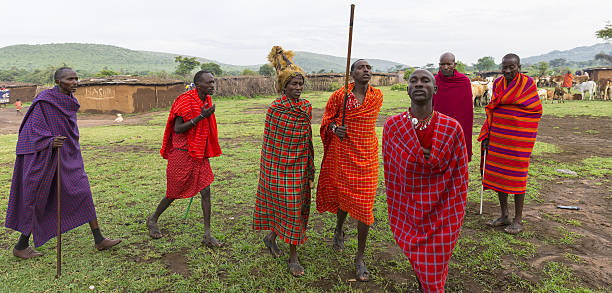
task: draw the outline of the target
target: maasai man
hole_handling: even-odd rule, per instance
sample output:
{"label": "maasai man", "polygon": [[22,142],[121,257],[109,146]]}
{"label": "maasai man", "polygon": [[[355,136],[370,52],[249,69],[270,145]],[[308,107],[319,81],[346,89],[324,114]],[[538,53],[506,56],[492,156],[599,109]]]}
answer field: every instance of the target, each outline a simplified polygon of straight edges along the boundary
{"label": "maasai man", "polygon": [[215,180],[208,158],[220,156],[222,152],[218,142],[216,119],[214,113],[216,104],[212,104],[211,97],[215,89],[215,80],[211,72],[202,70],[196,73],[194,77],[195,88],[185,92],[178,97],[171,107],[165,130],[161,151],[162,157],[168,160],[166,172],[167,182],[166,196],[161,200],[153,214],[148,217],[146,221],[150,236],[155,239],[162,238],[157,222],[159,217],[175,199],[191,198],[199,192],[202,196],[201,203],[204,220],[204,236],[201,244],[210,247],[219,247],[223,245],[212,236],[210,230],[211,207],[210,190],[210,184]]}
{"label": "maasai man", "polygon": [[[516,234],[522,231],[522,212],[527,180],[530,157],[536,138],[539,121],[542,115],[542,107],[534,81],[529,77],[521,73],[520,57],[514,54],[508,54],[502,58],[502,71],[503,75],[494,81],[492,101],[485,108],[487,116],[478,138],[482,143],[481,153],[487,152],[486,161],[484,166],[483,187],[497,191],[501,209],[501,217],[487,222],[487,225],[494,227],[511,225],[505,228],[505,233]],[[507,202],[509,193],[515,195],[515,217],[513,221],[509,221]]]}
{"label": "maasai man", "polygon": [[465,136],[465,140],[468,156],[468,162],[471,161],[472,153],[472,139],[473,111],[472,94],[470,80],[464,75],[458,72],[455,68],[456,64],[455,57],[452,53],[447,52],[441,55],[439,63],[439,71],[435,78],[438,91],[433,96],[433,107],[435,111],[451,117],[457,120],[460,124]]}
{"label": "maasai man", "polygon": [[285,51],[279,46],[273,46],[268,58],[277,71],[277,91],[283,95],[274,100],[268,109],[265,124],[261,156],[260,175],[252,226],[256,230],[271,230],[262,240],[274,258],[280,256],[281,252],[276,242],[277,235],[291,246],[288,267],[291,274],[296,277],[304,274],[304,268],[300,265],[297,253],[297,245],[303,244],[306,239],[306,228],[309,216],[311,195],[315,171],[314,166],[314,152],[312,143],[311,112],[312,108],[310,102],[300,98],[304,84],[304,72],[300,67],[292,63],[293,51]]}
{"label": "maasai man", "polygon": [[567,71],[567,72],[563,77],[562,87],[566,87],[568,91],[568,94],[571,94],[571,90],[573,82],[573,76],[570,71]]}
{"label": "maasai man", "polygon": [[122,241],[107,239],[102,236],[98,224],[89,182],[85,171],[79,143],[79,131],[77,125],[77,111],[80,106],[73,94],[78,87],[78,77],[75,71],[65,66],[57,70],[54,75],[56,87],[39,93],[33,101],[21,123],[16,149],[16,157],[5,225],[6,227],[22,233],[13,250],[13,256],[26,259],[43,255],[29,246],[29,237],[33,233],[35,247],[39,247],[57,235],[57,152],[58,148],[61,152],[61,234],[88,222],[93,234],[96,250],[106,250]]}
{"label": "maasai man", "polygon": [[343,118],[344,86],[333,93],[327,103],[321,125],[320,132],[324,147],[324,153],[317,191],[316,205],[319,212],[331,212],[337,214],[337,220],[333,240],[333,248],[339,251],[344,250],[344,239],[345,235],[343,226],[348,212],[358,223],[358,249],[355,259],[357,280],[368,281],[370,277],[363,259],[369,227],[374,222],[373,207],[377,187],[379,163],[378,156],[378,140],[375,130],[377,117],[383,103],[383,96],[381,91],[370,86],[369,82],[371,78],[371,67],[366,60],[360,59],[352,64],[350,72],[353,82],[348,85],[349,96],[346,104],[345,125],[342,125]]}
{"label": "maasai man", "polygon": [[434,76],[427,70],[417,70],[410,75],[407,91],[411,100],[411,105],[407,112],[390,117],[385,123],[382,142],[386,189],[390,224],[396,241],[408,257],[422,289],[426,292],[443,292],[448,270],[448,264],[462,225],[464,215],[468,185],[468,166],[467,155],[462,128],[455,119],[433,110],[432,105],[432,95],[437,91]]}

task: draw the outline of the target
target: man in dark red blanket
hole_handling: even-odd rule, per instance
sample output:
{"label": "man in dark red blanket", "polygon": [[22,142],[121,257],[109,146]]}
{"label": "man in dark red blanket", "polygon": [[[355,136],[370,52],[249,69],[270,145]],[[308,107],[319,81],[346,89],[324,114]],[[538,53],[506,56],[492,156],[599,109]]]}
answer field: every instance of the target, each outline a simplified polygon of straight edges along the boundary
{"label": "man in dark red blanket", "polygon": [[408,257],[422,289],[426,292],[443,292],[448,270],[448,263],[457,240],[463,220],[468,186],[468,164],[463,132],[459,124],[455,119],[433,110],[432,97],[436,90],[435,79],[431,73],[425,70],[416,70],[409,78],[408,92],[411,99],[411,106],[408,111],[391,117],[385,123],[383,134],[383,150],[384,170],[390,225],[397,243]]}
{"label": "man in dark red blanket", "polygon": [[34,234],[34,246],[39,247],[57,235],[57,180],[56,171],[57,149],[61,150],[61,234],[88,222],[93,233],[96,249],[103,250],[118,244],[121,240],[104,239],[99,229],[88,178],[84,170],[84,165],[80,149],[76,113],[80,106],[73,94],[76,90],[79,78],[74,70],[63,66],[54,73],[56,87],[40,93],[33,101],[21,123],[16,150],[16,156],[5,226],[22,233],[13,251],[14,256],[25,259],[43,255],[29,246],[29,236]]}
{"label": "man in dark red blanket", "polygon": [[211,247],[221,247],[221,243],[211,235],[210,230],[211,202],[210,197],[210,185],[214,179],[209,158],[221,155],[221,151],[218,141],[216,119],[214,114],[215,108],[210,96],[214,93],[215,85],[214,77],[211,72],[202,70],[196,73],[194,77],[195,88],[180,95],[175,101],[171,107],[164,134],[162,147],[160,151],[162,157],[168,160],[166,173],[167,177],[167,186],[166,195],[160,202],[156,210],[146,221],[150,236],[155,239],[162,238],[157,222],[159,217],[175,199],[193,197],[199,192],[202,196],[201,204],[204,218],[204,237],[201,244]]}
{"label": "man in dark red blanket", "polygon": [[456,64],[455,57],[452,53],[447,52],[441,55],[439,65],[440,70],[435,78],[438,89],[433,98],[433,110],[451,117],[457,120],[461,126],[464,134],[468,157],[468,162],[471,161],[472,153],[472,140],[473,112],[472,93],[470,81],[466,76],[458,72],[455,68]]}

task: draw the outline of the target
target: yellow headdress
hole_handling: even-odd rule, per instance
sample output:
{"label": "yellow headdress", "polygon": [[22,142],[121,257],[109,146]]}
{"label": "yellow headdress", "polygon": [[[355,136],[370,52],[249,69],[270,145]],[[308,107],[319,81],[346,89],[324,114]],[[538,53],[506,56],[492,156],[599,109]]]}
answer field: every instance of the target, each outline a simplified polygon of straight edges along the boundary
{"label": "yellow headdress", "polygon": [[284,88],[289,80],[294,77],[300,75],[305,78],[305,72],[297,65],[292,62],[292,60],[295,55],[292,51],[285,51],[282,47],[278,46],[274,46],[268,55],[268,59],[272,65],[276,69],[277,75],[277,82],[276,89],[280,94]]}

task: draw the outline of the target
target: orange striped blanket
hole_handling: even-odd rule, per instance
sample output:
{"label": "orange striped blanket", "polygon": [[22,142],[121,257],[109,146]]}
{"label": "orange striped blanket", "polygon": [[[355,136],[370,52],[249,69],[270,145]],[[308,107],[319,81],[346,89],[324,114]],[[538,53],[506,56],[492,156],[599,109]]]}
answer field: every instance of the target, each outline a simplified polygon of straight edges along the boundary
{"label": "orange striped blanket", "polygon": [[[332,121],[341,126],[344,95],[344,86],[333,93],[327,103],[320,130],[321,137],[324,145],[324,154],[317,188],[316,201],[317,211],[322,213],[328,211],[336,214],[338,208],[349,213],[353,218],[367,225],[374,223],[373,207],[378,181],[379,160],[378,153],[378,140],[375,130],[377,117],[382,105],[383,99],[382,92],[368,85],[366,96],[362,104],[355,108],[346,110],[345,126],[347,126],[347,135],[342,141],[327,128]],[[350,83],[348,88],[351,92],[355,83]]]}
{"label": "orange striped blanket", "polygon": [[478,141],[489,138],[489,146],[486,161],[485,171],[483,177],[483,186],[488,189],[511,194],[520,194],[525,193],[530,157],[536,139],[539,121],[542,115],[542,107],[534,80],[523,74],[519,73],[507,86],[505,77],[500,77],[494,82],[492,100],[486,107],[486,120],[481,130]]}

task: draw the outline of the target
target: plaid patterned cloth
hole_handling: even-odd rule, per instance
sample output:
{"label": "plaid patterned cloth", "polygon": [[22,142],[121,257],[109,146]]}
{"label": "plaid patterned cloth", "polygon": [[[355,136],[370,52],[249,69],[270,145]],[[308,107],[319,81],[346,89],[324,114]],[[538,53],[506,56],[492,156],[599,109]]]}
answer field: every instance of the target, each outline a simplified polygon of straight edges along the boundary
{"label": "plaid patterned cloth", "polygon": [[409,259],[416,274],[426,292],[443,292],[448,270],[448,263],[457,240],[463,220],[468,184],[468,168],[467,153],[464,141],[464,135],[458,122],[452,118],[439,113],[437,123],[428,127],[435,127],[430,160],[426,162],[416,134],[405,112],[403,114],[392,116],[385,123],[383,135],[383,151],[384,169],[390,226],[397,242]]}
{"label": "plaid patterned cloth", "polygon": [[510,84],[506,85],[505,77],[500,77],[494,82],[492,101],[485,107],[487,117],[477,140],[489,139],[489,144],[485,170],[483,178],[483,186],[488,189],[511,194],[525,194],[527,181],[530,158],[536,139],[539,121],[543,111],[534,80],[520,72]]}
{"label": "plaid patterned cloth", "polygon": [[23,119],[16,148],[17,157],[15,163],[5,225],[26,235],[33,234],[35,248],[41,246],[57,234],[56,222],[57,218],[56,152],[52,151],[51,144],[54,136],[63,136],[67,137],[61,149],[61,233],[66,232],[96,218],[90,186],[84,167],[80,149],[76,113],[80,106],[76,98],[72,95],[61,94],[56,87],[42,92],[35,98]]}
{"label": "plaid patterned cloth", "polygon": [[196,195],[205,188],[209,186],[214,181],[214,177],[208,158],[196,159],[188,154],[188,136],[184,133],[174,133],[172,136],[172,148],[168,155],[166,173],[167,181],[166,198],[174,199],[185,198],[190,198]]}
{"label": "plaid patterned cloth", "polygon": [[[188,149],[189,155],[196,159],[200,159],[220,156],[222,153],[218,141],[217,127],[215,115],[213,114],[209,117],[202,120],[186,132],[188,140]],[[200,99],[196,88],[181,94],[175,101],[171,107],[164,134],[162,145],[160,152],[163,158],[168,159],[172,144],[171,142],[174,131],[174,122],[177,116],[182,117],[185,123],[201,114],[201,110],[204,106],[204,102]],[[207,95],[205,100],[210,108],[212,105],[211,96]]]}
{"label": "plaid patterned cloth", "polygon": [[284,96],[275,100],[268,109],[265,125],[261,157],[260,176],[252,227],[256,230],[271,230],[276,232],[278,236],[286,242],[293,245],[303,244],[306,239],[305,231],[310,211],[310,195],[309,180],[314,180],[314,152],[312,144],[311,114],[312,108],[310,103],[305,99],[292,100]]}
{"label": "plaid patterned cloth", "polygon": [[[335,214],[339,208],[347,212],[355,219],[367,225],[374,223],[373,207],[378,181],[379,160],[378,155],[378,140],[375,130],[377,117],[383,102],[383,96],[381,91],[368,85],[366,96],[362,104],[352,109],[347,108],[345,124],[348,128],[347,135],[342,141],[328,129],[330,123],[334,122],[340,126],[342,122],[342,117],[344,94],[344,87],[333,93],[327,103],[321,126],[320,132],[324,147],[324,153],[318,185],[316,202],[317,210],[322,213],[328,211]],[[355,83],[350,83],[349,92],[353,89]]]}

